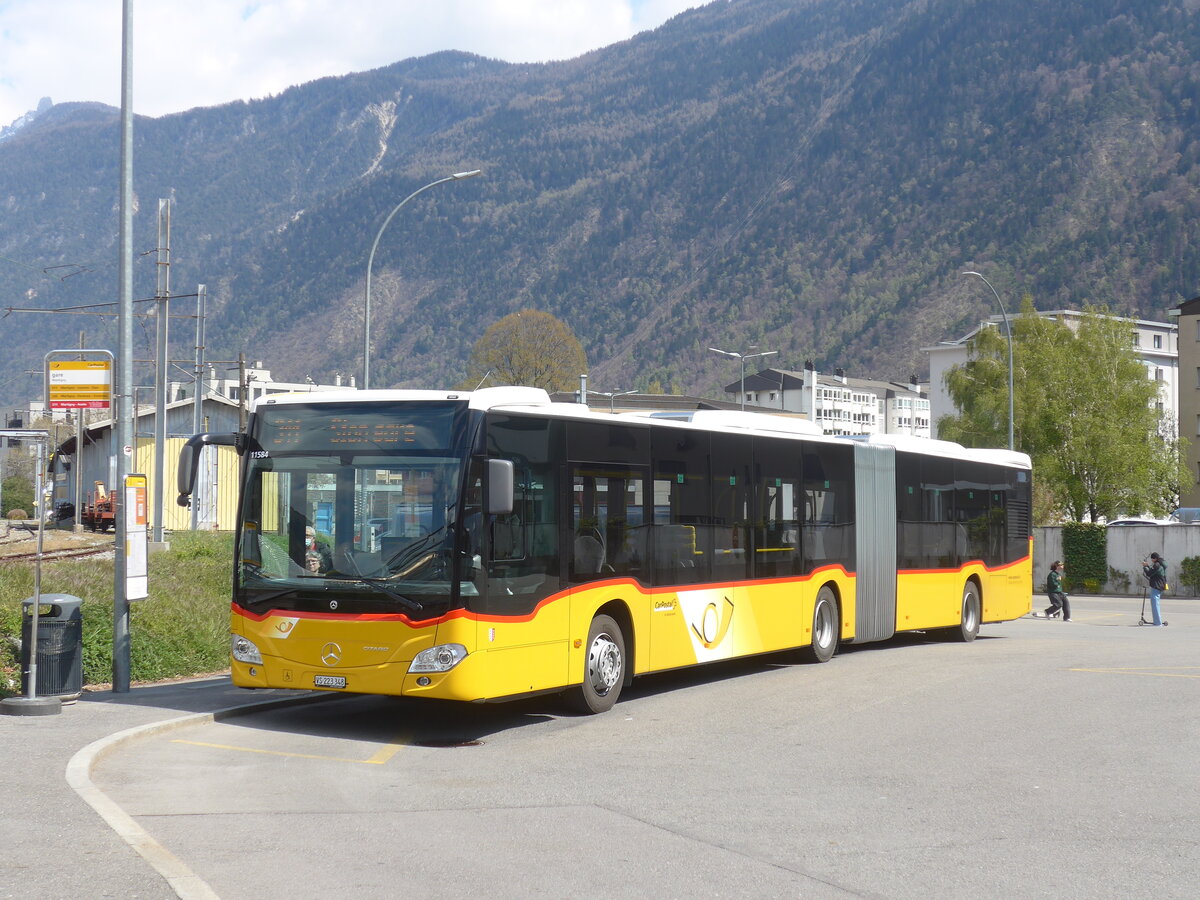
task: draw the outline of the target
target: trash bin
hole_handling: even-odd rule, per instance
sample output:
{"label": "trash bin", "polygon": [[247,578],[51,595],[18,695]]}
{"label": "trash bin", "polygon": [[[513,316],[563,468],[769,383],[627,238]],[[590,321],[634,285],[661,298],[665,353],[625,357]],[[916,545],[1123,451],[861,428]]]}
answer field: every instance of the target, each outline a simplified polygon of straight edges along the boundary
{"label": "trash bin", "polygon": [[[65,594],[41,594],[39,610],[36,661],[37,666],[36,697],[58,696],[67,701],[78,699],[82,692],[82,601],[77,597]],[[33,603],[32,597],[23,601],[21,660],[22,664],[22,691],[28,696]]]}

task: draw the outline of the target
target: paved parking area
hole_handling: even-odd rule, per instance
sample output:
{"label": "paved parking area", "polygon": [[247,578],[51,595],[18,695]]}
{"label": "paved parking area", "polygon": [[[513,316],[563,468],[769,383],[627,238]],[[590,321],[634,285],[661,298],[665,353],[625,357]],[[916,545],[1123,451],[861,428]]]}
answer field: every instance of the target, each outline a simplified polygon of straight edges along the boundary
{"label": "paved parking area", "polygon": [[[566,716],[552,697],[484,707],[348,696],[261,711],[231,719],[200,718],[120,745],[95,763],[90,779],[147,835],[195,877],[183,887],[226,898],[277,896],[489,896],[1031,897],[1036,896],[1193,897],[1200,889],[1200,829],[1194,816],[1200,783],[1193,764],[1200,734],[1200,601],[1166,600],[1168,628],[1138,628],[1139,598],[1073,598],[1075,623],[1027,619],[986,628],[974,645],[937,644],[917,635],[844,651],[823,667],[775,656],[643,679],[608,715]],[[128,852],[126,864],[142,876],[150,866]]]}

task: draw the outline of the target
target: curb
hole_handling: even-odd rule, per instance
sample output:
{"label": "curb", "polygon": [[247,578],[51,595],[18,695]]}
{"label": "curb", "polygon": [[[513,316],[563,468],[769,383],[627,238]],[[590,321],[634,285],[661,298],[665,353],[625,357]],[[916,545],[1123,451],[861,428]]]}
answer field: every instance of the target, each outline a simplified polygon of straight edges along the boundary
{"label": "curb", "polygon": [[91,779],[91,771],[99,760],[123,744],[139,738],[152,736],[191,725],[225,720],[303,702],[320,702],[344,695],[319,692],[246,704],[206,713],[191,714],[164,721],[129,728],[92,742],[74,754],[66,766],[66,780],[79,796],[94,809],[115,832],[162,876],[180,900],[219,900],[218,894],[182,861],[159,843],[127,813],[96,786]]}

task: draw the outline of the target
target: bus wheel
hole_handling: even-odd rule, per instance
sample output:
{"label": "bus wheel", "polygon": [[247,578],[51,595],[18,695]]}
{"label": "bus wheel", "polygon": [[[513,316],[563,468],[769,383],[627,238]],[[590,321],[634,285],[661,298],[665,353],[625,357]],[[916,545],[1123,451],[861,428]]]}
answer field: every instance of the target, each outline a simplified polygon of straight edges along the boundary
{"label": "bus wheel", "polygon": [[818,593],[814,609],[811,645],[802,651],[802,656],[808,661],[818,663],[827,662],[835,653],[839,636],[839,614],[836,596],[830,587],[824,585]]}
{"label": "bus wheel", "polygon": [[607,711],[614,705],[621,691],[625,675],[625,643],[620,628],[612,618],[606,615],[600,615],[593,618],[588,637],[583,683],[570,691],[569,698],[576,709],[586,714],[593,714]]}
{"label": "bus wheel", "polygon": [[963,642],[972,642],[979,633],[981,621],[981,603],[979,589],[974,581],[967,581],[964,587],[962,599],[961,620],[959,627],[946,630],[945,635],[952,640]]}

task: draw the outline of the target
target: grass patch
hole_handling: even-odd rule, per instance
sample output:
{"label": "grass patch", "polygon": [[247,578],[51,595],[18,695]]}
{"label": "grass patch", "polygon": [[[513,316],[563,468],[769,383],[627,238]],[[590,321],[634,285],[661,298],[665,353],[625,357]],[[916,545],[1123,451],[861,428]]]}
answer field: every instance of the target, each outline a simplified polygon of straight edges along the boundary
{"label": "grass patch", "polygon": [[[178,532],[170,536],[170,550],[153,553],[149,558],[149,598],[130,603],[130,679],[135,682],[160,680],[228,669],[228,636],[232,557],[232,535]],[[112,678],[113,593],[114,567],[112,560],[82,559],[43,562],[41,594],[62,593],[83,599],[83,684],[109,684]],[[21,694],[21,669],[18,648],[21,601],[33,596],[34,566],[29,562],[0,563],[0,697]]]}

